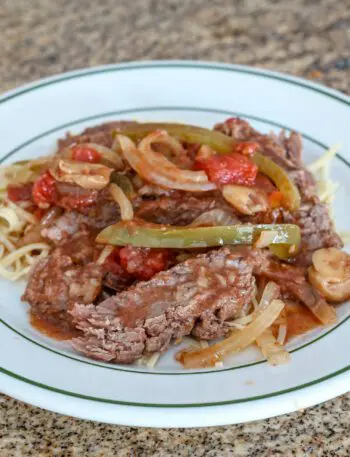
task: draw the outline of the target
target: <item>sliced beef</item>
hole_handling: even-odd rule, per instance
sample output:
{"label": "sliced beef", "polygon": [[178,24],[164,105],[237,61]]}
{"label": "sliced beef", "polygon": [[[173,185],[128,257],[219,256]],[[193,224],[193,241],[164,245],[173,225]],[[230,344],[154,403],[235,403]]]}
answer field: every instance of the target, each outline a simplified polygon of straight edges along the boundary
{"label": "sliced beef", "polygon": [[253,267],[253,272],[255,275],[262,276],[274,281],[280,285],[282,293],[287,295],[292,298],[296,299],[308,307],[314,309],[322,306],[326,301],[320,294],[307,280],[307,268],[291,265],[277,261],[268,250],[254,249],[245,246],[232,248],[232,252],[251,263]]}
{"label": "sliced beef", "polygon": [[84,332],[84,336],[73,341],[73,346],[79,351],[93,358],[122,363],[131,363],[144,354],[166,350],[172,339],[192,334],[199,338],[208,340],[225,335],[228,330],[224,324],[225,320],[232,319],[245,315],[249,310],[254,291],[254,280],[251,263],[240,256],[232,253],[228,247],[189,259],[166,271],[160,272],[147,282],[140,282],[129,289],[108,299],[97,306],[80,304],[76,304],[71,312],[76,326]]}
{"label": "sliced beef", "polygon": [[81,231],[53,250],[51,254],[37,263],[29,278],[25,292],[22,299],[30,303],[32,312],[38,316],[65,329],[71,326],[71,316],[66,312],[75,302],[84,303],[92,303],[101,292],[103,272],[101,267],[92,262],[95,255],[95,247],[89,234]]}
{"label": "sliced beef", "polygon": [[[231,118],[221,124],[216,125],[215,129],[240,141],[255,141],[260,144],[263,153],[272,159],[287,171],[299,189],[302,199],[301,209],[293,213],[286,211],[280,212],[277,223],[295,223],[301,227],[302,238],[301,251],[294,261],[300,265],[310,265],[312,252],[322,247],[342,247],[342,242],[335,229],[326,206],[321,203],[315,193],[315,181],[313,175],[302,165],[302,145],[301,136],[294,131],[287,137],[284,131],[277,136],[273,134],[265,135],[261,134],[252,128],[248,122],[238,118]],[[256,216],[252,222],[256,222]]]}
{"label": "sliced beef", "polygon": [[217,193],[213,193],[210,195],[193,195],[193,193],[183,193],[175,196],[158,198],[157,200],[145,201],[141,203],[137,212],[137,217],[153,223],[183,226],[190,224],[197,218],[204,213],[216,209],[223,209],[234,216],[234,209],[224,200],[222,196]]}
{"label": "sliced beef", "polygon": [[132,121],[114,121],[99,125],[95,127],[91,127],[86,129],[81,133],[77,135],[71,135],[69,132],[64,139],[58,140],[58,150],[61,150],[70,146],[70,145],[82,143],[95,143],[103,146],[110,147],[112,146],[114,140],[113,136],[113,132],[118,130],[123,127],[134,124],[136,123]]}
{"label": "sliced beef", "polygon": [[109,206],[102,204],[92,209],[87,215],[76,211],[66,211],[55,219],[51,221],[48,225],[40,229],[40,236],[49,240],[56,244],[67,239],[71,236],[80,231],[82,227],[86,227],[95,233],[110,225],[119,221],[120,219],[120,214],[119,209],[114,205]]}
{"label": "sliced beef", "polygon": [[106,272],[108,273],[104,276],[103,283],[104,287],[112,291],[114,291],[114,293],[123,291],[130,287],[135,281],[135,280],[132,276],[124,274],[126,273],[120,274],[116,274],[112,272]]}
{"label": "sliced beef", "polygon": [[299,265],[303,265],[307,266],[311,264],[312,253],[316,250],[321,248],[332,247],[341,248],[343,244],[341,239],[334,229],[334,224],[330,218],[327,207],[316,198],[314,200],[303,204],[299,210],[293,213],[283,211],[283,221],[286,223],[292,223],[298,225],[301,230],[302,240],[299,255],[293,260]]}
{"label": "sliced beef", "polygon": [[66,211],[64,214],[60,215],[52,221],[48,225],[41,229],[41,236],[51,241],[56,244],[58,244],[72,235],[78,232],[85,223],[85,216],[77,212],[71,211]]}

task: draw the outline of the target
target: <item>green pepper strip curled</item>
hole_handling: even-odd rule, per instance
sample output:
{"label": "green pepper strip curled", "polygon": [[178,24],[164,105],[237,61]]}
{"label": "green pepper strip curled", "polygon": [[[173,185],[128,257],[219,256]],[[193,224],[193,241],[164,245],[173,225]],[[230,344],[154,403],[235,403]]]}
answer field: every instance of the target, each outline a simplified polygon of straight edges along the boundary
{"label": "green pepper strip curled", "polygon": [[265,231],[275,232],[273,237],[269,242],[270,244],[277,245],[281,244],[293,247],[292,251],[296,251],[300,243],[300,228],[292,224],[251,225],[253,224],[227,226],[201,227],[192,228],[188,227],[175,227],[163,225],[141,223],[137,221],[123,221],[107,227],[97,236],[96,240],[98,243],[122,246],[129,244],[139,247],[158,248],[181,248],[185,249],[190,248],[213,247],[218,246],[244,244],[252,245],[258,239],[260,234]]}
{"label": "green pepper strip curled", "polygon": [[167,131],[169,135],[176,137],[181,141],[191,143],[205,144],[209,146],[219,153],[228,154],[232,152],[237,142],[233,139],[220,132],[200,127],[182,124],[170,123],[142,123],[129,126],[122,127],[115,132],[114,135],[122,134],[137,142],[155,130],[163,130]]}
{"label": "green pepper strip curled", "polygon": [[285,170],[278,165],[272,160],[262,154],[257,152],[252,159],[257,166],[260,172],[261,172],[270,178],[276,185],[283,195],[284,206],[291,211],[295,211],[299,209],[301,200],[300,194],[297,188],[293,182],[290,178]]}
{"label": "green pepper strip curled", "polygon": [[[179,140],[190,143],[195,143],[208,145],[218,153],[223,154],[230,154],[238,143],[236,140],[220,132],[190,125],[169,123],[141,123],[119,129],[114,135],[121,134],[127,136],[134,141],[139,141],[150,133],[156,130],[166,130],[170,135],[178,138]],[[256,152],[252,159],[260,171],[271,179],[284,196],[284,203],[287,208],[292,211],[296,211],[300,206],[300,195],[298,190],[286,171],[269,158],[258,152]]]}

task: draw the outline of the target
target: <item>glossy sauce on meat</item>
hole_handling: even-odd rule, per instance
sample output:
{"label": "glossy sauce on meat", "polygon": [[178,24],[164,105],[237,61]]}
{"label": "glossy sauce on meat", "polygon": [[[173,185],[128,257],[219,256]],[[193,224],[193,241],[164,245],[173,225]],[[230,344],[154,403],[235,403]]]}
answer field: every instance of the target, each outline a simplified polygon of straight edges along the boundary
{"label": "glossy sauce on meat", "polygon": [[62,322],[57,321],[56,323],[51,322],[37,315],[32,311],[30,311],[30,325],[38,331],[46,336],[59,341],[70,340],[71,338],[79,336],[80,332],[76,329],[67,325],[63,325]]}

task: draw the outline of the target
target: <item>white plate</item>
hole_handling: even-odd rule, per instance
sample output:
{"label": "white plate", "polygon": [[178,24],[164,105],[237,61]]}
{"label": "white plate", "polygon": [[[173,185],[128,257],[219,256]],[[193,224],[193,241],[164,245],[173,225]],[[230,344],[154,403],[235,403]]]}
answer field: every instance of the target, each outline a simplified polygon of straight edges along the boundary
{"label": "white plate", "polygon": [[[156,369],[149,370],[135,366],[110,365],[93,361],[76,354],[66,344],[50,340],[33,329],[28,322],[26,305],[19,301],[23,285],[0,281],[0,363],[0,391],[32,404],[68,415],[112,423],[142,426],[173,427],[203,426],[236,423],[278,415],[316,404],[348,391],[350,384],[350,359],[349,344],[350,324],[348,303],[338,308],[339,322],[334,328],[316,331],[291,343],[292,361],[286,366],[270,367],[253,348],[230,359],[222,369],[192,372],[183,371],[170,354],[164,355]],[[209,63],[172,62],[134,63],[78,71],[43,80],[6,94],[0,100],[1,154],[5,163],[46,154],[54,148],[55,141],[67,131],[78,132],[85,127],[114,119],[126,119],[180,121],[207,126],[237,114],[251,121],[256,128],[265,131],[294,128],[304,134],[306,160],[311,161],[332,144],[343,143],[342,153],[334,160],[333,175],[341,184],[335,204],[335,215],[338,229],[350,229],[350,213],[347,209],[349,200],[350,156],[350,102],[348,97],[310,82],[271,72],[243,67]]]}

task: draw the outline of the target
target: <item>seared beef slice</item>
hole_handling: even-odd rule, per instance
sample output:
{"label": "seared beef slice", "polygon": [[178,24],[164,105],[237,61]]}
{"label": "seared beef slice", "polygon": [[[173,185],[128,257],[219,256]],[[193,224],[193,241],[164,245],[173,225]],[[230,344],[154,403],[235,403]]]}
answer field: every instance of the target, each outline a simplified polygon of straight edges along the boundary
{"label": "seared beef slice", "polygon": [[227,331],[224,321],[245,315],[249,310],[254,293],[255,283],[250,263],[233,253],[227,247],[198,256],[154,276],[151,280],[139,283],[131,288],[108,299],[97,306],[91,305],[76,304],[71,312],[76,326],[84,332],[84,336],[73,340],[73,346],[79,351],[93,358],[122,363],[131,363],[143,355],[166,350],[171,340],[192,334],[199,338],[208,340],[225,335]]}
{"label": "seared beef slice", "polygon": [[56,248],[51,254],[37,263],[30,275],[26,289],[22,299],[30,303],[32,311],[37,315],[62,327],[70,327],[71,316],[66,312],[76,301],[87,304],[93,302],[101,291],[103,274],[102,267],[93,262],[94,247],[91,236],[84,232],[79,232]]}

